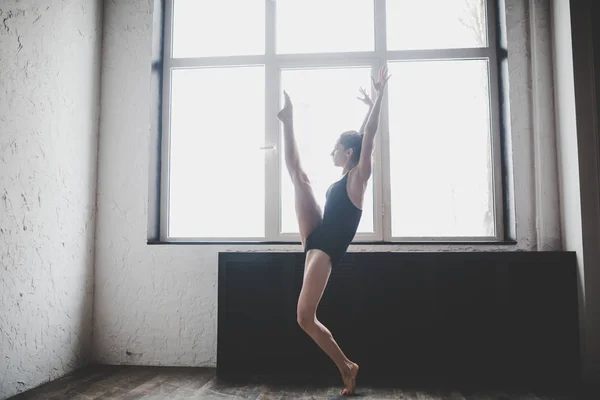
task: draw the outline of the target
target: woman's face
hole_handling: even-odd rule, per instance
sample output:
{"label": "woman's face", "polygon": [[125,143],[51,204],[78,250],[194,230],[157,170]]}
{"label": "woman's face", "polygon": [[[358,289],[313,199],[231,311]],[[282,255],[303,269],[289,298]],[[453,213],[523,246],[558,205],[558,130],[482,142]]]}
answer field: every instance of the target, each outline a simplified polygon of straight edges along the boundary
{"label": "woman's face", "polygon": [[338,141],[334,147],[333,151],[331,153],[333,164],[338,167],[342,167],[346,165],[352,154],[352,149],[345,149],[343,145]]}

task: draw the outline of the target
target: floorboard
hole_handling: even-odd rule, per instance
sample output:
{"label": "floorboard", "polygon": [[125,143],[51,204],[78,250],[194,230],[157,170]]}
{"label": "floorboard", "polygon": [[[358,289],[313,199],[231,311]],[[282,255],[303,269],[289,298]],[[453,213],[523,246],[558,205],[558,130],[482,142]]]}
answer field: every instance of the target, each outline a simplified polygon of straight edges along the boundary
{"label": "floorboard", "polygon": [[[174,400],[223,400],[240,399],[263,400],[308,400],[345,398],[338,395],[340,387],[307,386],[255,383],[227,383],[216,378],[214,369],[203,368],[148,367],[132,366],[91,366],[16,396],[12,400],[151,400],[169,399]],[[490,400],[563,400],[596,399],[600,397],[580,394],[556,394],[522,393],[495,391],[453,390],[449,389],[371,388],[359,386],[355,397],[364,400]]]}

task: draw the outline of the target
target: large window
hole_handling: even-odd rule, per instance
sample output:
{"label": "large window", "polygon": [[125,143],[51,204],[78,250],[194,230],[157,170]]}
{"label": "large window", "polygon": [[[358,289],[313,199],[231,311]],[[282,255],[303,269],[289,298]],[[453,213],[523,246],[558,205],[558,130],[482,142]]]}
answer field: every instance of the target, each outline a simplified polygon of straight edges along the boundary
{"label": "large window", "polygon": [[294,104],[295,130],[302,163],[313,185],[318,200],[323,206],[327,187],[341,176],[341,170],[332,165],[330,154],[338,135],[347,130],[358,130],[368,110],[356,97],[360,87],[370,88],[370,79],[386,63],[392,75],[384,101],[373,159],[373,175],[366,192],[363,215],[355,241],[489,241],[503,238],[502,207],[495,2],[484,0],[167,0],[165,34],[161,208],[161,239],[165,241],[297,241],[299,237],[294,207],[293,189],[281,153],[283,137],[276,115],[282,103],[282,90],[288,91]]}

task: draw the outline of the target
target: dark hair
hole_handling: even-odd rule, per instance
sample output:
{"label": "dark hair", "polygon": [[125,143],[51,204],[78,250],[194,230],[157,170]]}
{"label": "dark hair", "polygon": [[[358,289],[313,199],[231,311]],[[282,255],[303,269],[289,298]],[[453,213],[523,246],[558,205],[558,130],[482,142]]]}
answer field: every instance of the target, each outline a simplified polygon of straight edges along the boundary
{"label": "dark hair", "polygon": [[356,131],[348,131],[341,134],[339,139],[339,143],[343,146],[345,150],[349,149],[353,149],[352,160],[354,164],[358,164],[360,158],[361,150],[362,146],[363,134]]}

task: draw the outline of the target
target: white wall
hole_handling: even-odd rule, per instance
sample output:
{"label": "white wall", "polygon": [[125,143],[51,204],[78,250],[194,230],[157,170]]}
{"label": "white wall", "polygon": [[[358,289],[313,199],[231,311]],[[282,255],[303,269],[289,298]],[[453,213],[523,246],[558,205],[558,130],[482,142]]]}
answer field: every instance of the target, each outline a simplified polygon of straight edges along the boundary
{"label": "white wall", "polygon": [[553,2],[552,14],[554,51],[557,134],[559,161],[560,200],[563,240],[565,250],[576,251],[578,260],[580,307],[580,325],[582,348],[582,363],[584,379],[589,382],[600,383],[600,255],[598,244],[600,239],[600,195],[598,188],[600,171],[598,162],[599,152],[594,95],[591,38],[586,19],[590,17],[582,7],[585,2],[571,1],[576,5],[575,24],[572,23],[572,9],[569,0],[557,0]]}
{"label": "white wall", "polygon": [[[279,246],[147,245],[149,153],[151,96],[152,29],[154,1],[123,0],[105,3],[104,30],[101,133],[100,138],[98,195],[98,223],[96,257],[95,333],[94,338],[95,357],[99,362],[115,364],[214,366],[216,362],[217,269],[218,251],[238,251],[301,250],[299,246]],[[538,245],[535,200],[536,189],[533,156],[531,68],[529,39],[528,0],[508,0],[507,15],[510,67],[511,122],[517,223],[517,246],[480,246],[466,245],[444,246],[351,246],[350,251],[430,250],[435,251],[462,250],[535,250]],[[559,232],[551,232],[545,243],[558,243]],[[547,186],[537,185],[547,190],[556,190],[556,175]]]}
{"label": "white wall", "polygon": [[81,366],[91,356],[93,277],[95,221],[97,146],[99,106],[101,0],[1,0],[0,5],[0,400],[56,378]]}

